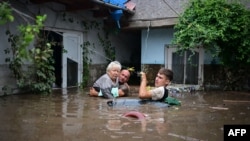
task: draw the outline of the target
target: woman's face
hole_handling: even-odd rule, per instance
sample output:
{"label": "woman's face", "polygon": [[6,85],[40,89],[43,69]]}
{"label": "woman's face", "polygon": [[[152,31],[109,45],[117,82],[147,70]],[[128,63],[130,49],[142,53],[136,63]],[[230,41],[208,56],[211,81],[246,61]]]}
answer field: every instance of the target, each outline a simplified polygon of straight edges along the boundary
{"label": "woman's face", "polygon": [[108,72],[108,74],[112,81],[115,81],[119,75],[120,71],[121,70],[117,67],[115,67],[111,68]]}

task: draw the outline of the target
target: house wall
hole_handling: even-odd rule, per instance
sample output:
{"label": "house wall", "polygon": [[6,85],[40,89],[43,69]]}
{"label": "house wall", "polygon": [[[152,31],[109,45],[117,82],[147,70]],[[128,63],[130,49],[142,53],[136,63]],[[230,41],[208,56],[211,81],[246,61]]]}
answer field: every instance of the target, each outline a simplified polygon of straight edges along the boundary
{"label": "house wall", "polygon": [[[142,46],[141,54],[141,63],[144,64],[158,64],[162,65],[168,60],[164,60],[165,58],[165,45],[171,44],[172,38],[173,40],[174,29],[171,27],[168,28],[150,29],[149,30],[145,29],[142,30],[141,42]],[[218,64],[218,59],[216,59],[214,60],[211,55],[207,51],[204,55],[204,64],[211,64],[213,60],[217,62]]]}
{"label": "house wall", "polygon": [[[116,33],[111,34],[110,39],[112,40],[111,45],[115,47],[116,56],[116,60],[120,62],[123,68],[134,67],[137,71],[138,69],[139,71],[141,62],[140,58],[141,54],[141,44],[140,40],[141,36],[140,32],[136,31],[137,32],[129,32],[116,34]],[[105,63],[100,63],[107,59],[111,59],[104,56],[102,50],[99,50],[99,52],[97,51],[93,54],[91,56],[92,59],[96,60],[91,64],[90,68],[91,68],[90,74],[91,76],[89,80],[89,85],[92,85],[95,80],[99,78],[102,74],[106,73],[107,62]],[[138,82],[136,74],[131,74],[130,82],[128,83],[133,84],[140,84]]]}
{"label": "house wall", "polygon": [[[160,67],[165,67],[166,62],[164,61],[168,61],[165,53],[165,45],[170,44],[173,37],[174,30],[172,28],[150,29],[150,27],[148,31],[147,29],[142,30],[141,42],[142,46],[141,55],[141,69],[151,73],[147,73],[148,81],[148,85],[149,85],[153,86],[154,84],[155,75],[156,75]],[[226,79],[227,72],[221,64],[220,66],[220,62],[218,58],[213,58],[212,55],[208,52],[204,52],[203,62],[202,65],[203,76],[203,80],[202,84],[200,84],[203,88],[207,90],[210,89],[222,89]],[[249,78],[246,78],[246,83],[244,86],[245,89],[249,89],[250,83]]]}
{"label": "house wall", "polygon": [[173,38],[173,32],[174,32],[173,28],[163,28],[153,29],[149,27],[148,29],[144,29],[142,30],[141,43],[142,47],[141,54],[141,65],[142,63],[141,70],[151,73],[147,73],[148,80],[148,84],[150,85],[154,85],[154,80],[155,76],[160,68],[163,67],[164,67],[165,61],[165,45],[171,43],[171,39]]}
{"label": "house wall", "polygon": [[[22,0],[17,1],[11,0],[11,6],[20,12],[28,16],[27,20],[34,23],[34,15],[40,14],[46,14],[47,18],[45,22],[45,29],[55,31],[59,34],[64,33],[76,33],[82,35],[82,42],[89,41],[90,43],[95,45],[95,47],[90,49],[96,53],[90,55],[92,63],[95,67],[92,69],[97,69],[107,64],[104,53],[103,48],[100,43],[97,36],[98,33],[104,35],[102,28],[103,24],[101,19],[96,19],[92,17],[92,13],[87,11],[80,11],[72,13],[65,13],[65,7],[62,5],[54,2],[39,5],[35,5]],[[26,21],[18,14],[14,12],[15,18],[14,22],[9,23],[4,25],[0,25],[0,78],[0,95],[4,94],[3,87],[8,87],[7,93],[15,93],[14,91],[16,88],[16,82],[13,76],[8,67],[8,65],[5,61],[5,58],[10,56],[4,53],[5,49],[11,47],[7,40],[5,33],[8,28],[12,33],[17,33],[17,26],[21,24],[26,24]],[[140,41],[138,36],[132,33],[123,33],[118,31],[114,34],[110,34],[110,39],[112,44],[116,49],[116,57],[118,61],[123,62],[129,62],[132,53],[134,48],[140,48]],[[88,29],[83,25],[83,21],[89,23],[93,21],[98,22],[98,28],[94,27]],[[90,71],[93,72],[97,72],[90,75],[94,76],[99,76],[103,71]],[[102,67],[105,72],[106,67]],[[117,30],[115,26],[113,31]]]}
{"label": "house wall", "polygon": [[[156,74],[158,70],[154,70],[164,65],[164,58],[164,45],[169,44],[173,36],[173,32],[174,32],[172,28],[165,28],[173,26],[177,23],[179,15],[185,10],[185,6],[190,0],[163,0],[165,1],[159,0],[154,0],[154,2],[151,0],[130,0],[137,4],[136,9],[135,16],[131,17],[129,26],[127,28],[142,28],[142,36],[141,40],[142,46],[141,58],[142,68],[145,67],[149,68],[151,73]],[[204,53],[203,71],[204,77],[203,84],[209,83],[213,83],[217,84],[222,82],[224,76],[217,72],[222,72],[225,74],[222,67],[221,67],[218,59],[214,59],[208,52]],[[242,0],[245,6],[249,9],[250,5],[249,1]],[[213,78],[213,82],[211,82],[211,75]],[[154,79],[153,77],[148,80],[150,81]],[[156,29],[150,29],[152,28],[158,28]],[[250,81],[248,80],[248,86]],[[215,70],[217,71],[210,71]]]}
{"label": "house wall", "polygon": [[142,30],[141,45],[142,43],[141,62],[143,64],[164,64],[164,57],[165,51],[164,53],[165,46],[166,44],[170,44],[173,37],[173,32],[174,32],[173,28],[167,28],[153,29],[150,28]]}
{"label": "house wall", "polygon": [[[166,53],[165,49],[166,45],[171,44],[171,42],[173,38],[174,31],[173,27],[157,28],[151,29],[150,27],[147,29],[143,29],[142,31],[141,42],[142,46],[141,55],[141,62],[142,66],[141,69],[150,72],[148,75],[149,84],[154,86],[154,79],[159,69],[159,68],[164,67],[167,62],[168,61],[165,53]],[[203,65],[205,64],[218,63],[218,60],[213,60],[213,59],[209,53],[205,53],[204,56],[204,62],[201,64]]]}

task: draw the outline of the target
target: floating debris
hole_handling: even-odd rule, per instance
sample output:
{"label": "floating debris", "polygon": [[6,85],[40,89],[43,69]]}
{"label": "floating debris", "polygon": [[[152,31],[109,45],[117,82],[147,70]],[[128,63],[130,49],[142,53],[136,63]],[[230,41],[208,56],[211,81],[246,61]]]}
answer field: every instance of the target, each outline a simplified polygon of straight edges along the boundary
{"label": "floating debris", "polygon": [[210,107],[211,109],[222,110],[228,110],[230,108],[222,107]]}

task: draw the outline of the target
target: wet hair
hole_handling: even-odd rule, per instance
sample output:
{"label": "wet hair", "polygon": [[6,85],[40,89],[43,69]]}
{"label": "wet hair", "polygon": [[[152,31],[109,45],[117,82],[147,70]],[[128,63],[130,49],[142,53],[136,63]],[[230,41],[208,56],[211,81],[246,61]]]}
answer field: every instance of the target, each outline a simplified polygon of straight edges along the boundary
{"label": "wet hair", "polygon": [[121,62],[115,61],[113,61],[109,63],[106,69],[106,73],[107,72],[113,68],[118,68],[120,71],[122,67],[120,63]]}
{"label": "wet hair", "polygon": [[165,75],[171,82],[173,78],[173,71],[169,69],[165,68],[161,68],[158,72],[160,74],[162,74]]}

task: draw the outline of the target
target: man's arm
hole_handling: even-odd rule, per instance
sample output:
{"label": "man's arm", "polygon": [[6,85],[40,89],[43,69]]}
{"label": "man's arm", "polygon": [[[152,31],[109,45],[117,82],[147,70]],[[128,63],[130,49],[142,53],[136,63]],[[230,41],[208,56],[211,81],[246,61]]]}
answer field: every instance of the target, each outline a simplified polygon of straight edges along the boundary
{"label": "man's arm", "polygon": [[90,87],[89,94],[91,96],[97,97],[99,92],[94,89],[96,88]]}
{"label": "man's arm", "polygon": [[147,87],[147,81],[146,74],[143,72],[141,72],[141,82],[139,90],[139,98],[144,99],[148,99],[152,97],[151,95],[151,91],[148,91],[146,85]]}
{"label": "man's arm", "polygon": [[[105,98],[113,98],[113,96],[111,92],[110,88],[100,89],[99,87],[98,89],[95,87],[90,87],[89,95],[95,97],[101,96]],[[99,93],[101,90],[102,95],[99,95]]]}
{"label": "man's arm", "polygon": [[125,84],[119,86],[119,91],[118,89],[119,97],[128,96],[129,94],[129,89],[130,91],[129,86],[127,83],[123,83]]}
{"label": "man's arm", "polygon": [[[123,87],[118,90],[119,96],[120,97],[127,96],[129,92],[129,88],[125,86],[121,86]],[[98,97],[98,93],[100,92],[96,91],[93,87],[90,87],[89,94],[89,95],[94,97]]]}

